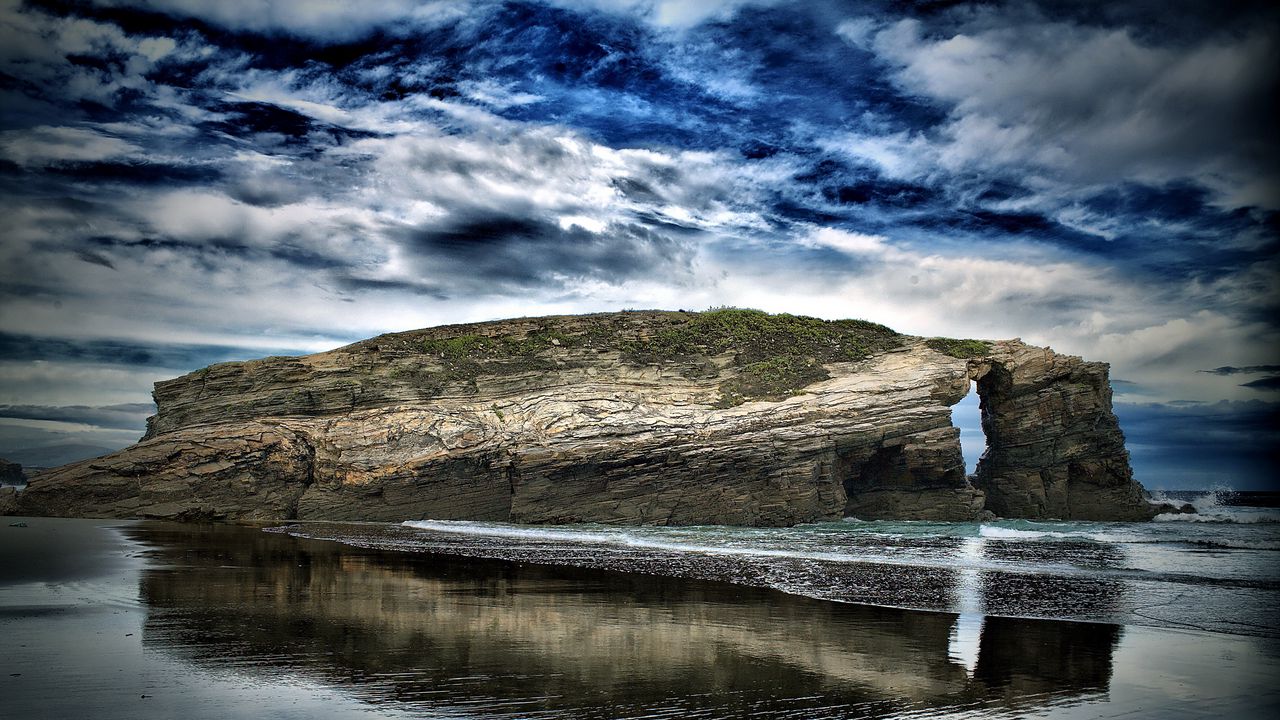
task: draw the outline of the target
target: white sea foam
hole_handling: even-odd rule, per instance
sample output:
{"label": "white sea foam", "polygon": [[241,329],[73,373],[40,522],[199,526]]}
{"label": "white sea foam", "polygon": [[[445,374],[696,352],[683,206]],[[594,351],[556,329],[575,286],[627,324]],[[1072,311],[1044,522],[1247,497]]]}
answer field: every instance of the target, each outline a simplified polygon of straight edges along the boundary
{"label": "white sea foam", "polygon": [[[890,555],[872,552],[854,554],[841,552],[795,550],[734,544],[726,538],[726,544],[711,544],[645,537],[629,531],[559,530],[480,522],[423,520],[402,522],[405,527],[483,538],[559,543],[582,546],[603,546],[625,550],[647,550],[716,556],[746,557],[838,563],[855,563],[923,567],[928,568],[953,567],[957,564],[955,558],[942,558],[930,559],[907,556],[901,553]],[[984,565],[998,565],[1001,563],[988,560]],[[968,560],[961,559],[959,564],[965,564]]]}
{"label": "white sea foam", "polygon": [[1178,513],[1166,513],[1155,516],[1153,520],[1157,522],[1227,523],[1244,524],[1269,523],[1280,523],[1280,511],[1258,511],[1230,510],[1224,509],[1216,512]]}
{"label": "white sea foam", "polygon": [[1047,531],[1039,531],[1023,530],[987,525],[983,524],[979,530],[980,537],[995,539],[1038,539],[1052,537],[1058,538],[1067,537],[1066,533]]}
{"label": "white sea foam", "polygon": [[1124,544],[1157,542],[1158,540],[1133,534],[1055,531],[1049,530],[1025,530],[988,525],[980,526],[979,533],[981,537],[992,539],[1011,540],[1068,539],[1086,540],[1102,543],[1115,543]]}
{"label": "white sea foam", "polygon": [[463,521],[445,521],[424,520],[403,522],[405,526],[426,530],[474,536],[521,540],[558,542],[666,551],[670,552],[817,560],[836,562],[874,562],[887,560],[874,556],[863,557],[841,553],[811,552],[725,545],[712,545],[645,538],[625,531],[603,532],[533,528]]}

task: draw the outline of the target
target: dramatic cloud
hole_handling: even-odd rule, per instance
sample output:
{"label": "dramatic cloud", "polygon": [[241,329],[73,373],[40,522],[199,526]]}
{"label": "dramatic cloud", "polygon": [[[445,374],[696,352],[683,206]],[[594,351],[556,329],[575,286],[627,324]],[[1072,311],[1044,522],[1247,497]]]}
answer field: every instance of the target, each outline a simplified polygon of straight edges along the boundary
{"label": "dramatic cloud", "polygon": [[1280,365],[1261,365],[1257,366],[1238,367],[1228,366],[1224,366],[1209,370],[1202,370],[1198,372],[1210,373],[1218,375],[1253,374],[1264,373],[1273,373],[1280,372]]}
{"label": "dramatic cloud", "polygon": [[907,141],[886,152],[901,164],[905,155],[916,161],[908,169],[922,175],[931,171],[922,161],[946,171],[1014,167],[1036,171],[1030,180],[1052,191],[1060,189],[1062,180],[1090,186],[1122,179],[1157,184],[1190,177],[1206,179],[1221,193],[1220,202],[1234,207],[1258,205],[1275,210],[1280,204],[1280,180],[1270,118],[1274,116],[1280,48],[1273,23],[1257,27],[1243,35],[1211,35],[1189,47],[1141,42],[1128,28],[1084,26],[1060,22],[1006,24],[998,15],[980,12],[968,31],[931,38],[925,25],[916,19],[900,20],[873,34],[867,20],[842,23],[837,32],[852,41],[865,45],[894,65],[893,80],[906,91],[946,104],[950,115],[924,153]]}
{"label": "dramatic cloud", "polygon": [[[1126,408],[1192,401],[1256,422],[1249,400],[1272,399],[1280,334],[1275,114],[1278,12],[1261,2],[1174,12],[1141,3],[781,3],[769,1],[600,0],[307,3],[100,0],[89,3],[0,0],[0,191],[6,211],[0,259],[0,449],[0,453],[117,446],[142,431],[142,415],[151,383],[213,362],[325,349],[385,331],[511,316],[641,307],[696,308],[729,304],[831,317],[865,317],[916,334],[1024,339],[1111,363]],[[1152,410],[1124,415],[1126,427],[1193,420]]]}

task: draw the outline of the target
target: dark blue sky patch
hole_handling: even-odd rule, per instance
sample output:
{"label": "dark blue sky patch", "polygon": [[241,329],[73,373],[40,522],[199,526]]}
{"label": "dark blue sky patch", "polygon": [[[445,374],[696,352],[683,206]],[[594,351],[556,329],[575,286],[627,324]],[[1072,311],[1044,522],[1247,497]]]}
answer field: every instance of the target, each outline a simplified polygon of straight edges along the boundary
{"label": "dark blue sky patch", "polygon": [[1082,203],[1092,211],[1110,216],[1117,214],[1169,221],[1178,221],[1197,218],[1209,210],[1208,204],[1209,194],[1206,188],[1184,181],[1161,187],[1131,183],[1109,188]]}
{"label": "dark blue sky patch", "polygon": [[1208,370],[1200,370],[1199,372],[1224,376],[1229,375],[1243,374],[1280,373],[1280,365],[1258,365],[1256,366],[1245,366],[1241,367],[1233,366],[1223,366]]}
{"label": "dark blue sky patch", "polygon": [[1269,376],[1240,384],[1241,386],[1266,391],[1280,391],[1280,376]]}
{"label": "dark blue sky patch", "polygon": [[427,283],[401,280],[363,278],[347,276],[341,276],[336,280],[336,284],[341,290],[357,293],[362,293],[368,291],[394,293],[407,293],[417,296],[429,297],[438,300],[445,301],[451,297],[441,286]]}
{"label": "dark blue sky patch", "polygon": [[209,123],[203,127],[213,131],[222,132],[235,137],[247,137],[260,133],[273,133],[297,139],[305,138],[315,128],[315,123],[307,116],[291,110],[267,103],[257,102],[228,102],[211,105],[210,110],[229,115],[228,119]]}
{"label": "dark blue sky patch", "polygon": [[968,238],[972,241],[997,247],[1005,243],[1028,241],[1059,247],[1078,253],[1111,257],[1115,255],[1113,244],[1105,238],[1069,227],[1041,213],[1006,211],[951,205],[939,202],[929,212],[904,214],[897,222],[946,236]]}
{"label": "dark blue sky patch", "polygon": [[24,361],[74,362],[188,370],[219,362],[251,359],[268,355],[293,354],[287,350],[265,347],[240,347],[209,345],[147,343],[122,340],[92,340],[0,333],[0,361]]}
{"label": "dark blue sky patch", "polygon": [[92,19],[116,25],[129,34],[148,36],[165,36],[186,30],[195,31],[214,37],[224,34],[218,28],[189,17],[180,18],[161,12],[123,5],[88,3],[71,0],[25,0],[24,4],[56,16]]}
{"label": "dark blue sky patch", "polygon": [[1023,3],[1009,2],[968,3],[961,0],[932,0],[922,3],[900,2],[909,12],[914,5],[915,12],[938,19],[949,15],[957,21],[965,20],[967,5],[984,5],[996,12],[1014,10],[1047,20],[1072,22],[1103,27],[1122,26],[1147,43],[1156,44],[1169,43],[1190,44],[1213,33],[1246,31],[1261,17],[1274,16],[1276,5],[1268,0],[1224,0],[1220,2],[1161,2],[1157,0],[1128,0],[1124,2],[1108,2],[1104,0],[1091,0],[1076,2],[1059,2],[1055,0],[1038,0]]}
{"label": "dark blue sky patch", "polygon": [[779,198],[769,205],[773,215],[773,225],[777,230],[784,231],[788,229],[791,223],[799,223],[817,225],[837,225],[853,217],[853,213],[849,212],[835,211],[824,209],[821,205],[815,206],[802,200],[794,200],[790,198]]}
{"label": "dark blue sky patch", "polygon": [[79,182],[128,185],[201,186],[219,183],[223,177],[223,170],[208,164],[195,164],[177,165],[136,161],[138,162],[65,162],[49,166],[45,172]]}
{"label": "dark blue sky patch", "polygon": [[109,258],[101,254],[87,250],[81,250],[76,252],[77,257],[86,262],[112,269],[116,269],[114,262]]}
{"label": "dark blue sky patch", "polygon": [[299,244],[279,244],[274,246],[266,252],[272,258],[285,261],[292,266],[306,270],[331,270],[352,267],[352,260],[317,251]]}
{"label": "dark blue sky patch", "polygon": [[530,286],[545,283],[552,276],[581,276],[618,280],[659,270],[677,272],[688,263],[687,251],[682,242],[661,231],[638,224],[615,224],[599,235],[574,225],[566,229],[545,221],[498,215],[475,215],[438,228],[420,228],[405,231],[405,247],[413,251],[416,264],[438,276],[450,277],[449,286],[492,287],[505,283]]}
{"label": "dark blue sky patch", "polygon": [[936,199],[937,194],[933,189],[913,183],[860,179],[823,189],[824,196],[832,203],[844,205],[869,205],[899,209],[916,209],[932,204]]}
{"label": "dark blue sky patch", "polygon": [[1256,401],[1240,402],[1225,402],[1175,406],[1171,404],[1116,404],[1116,411],[1126,436],[1136,477],[1149,488],[1174,489],[1205,487],[1216,482],[1235,489],[1265,489],[1274,487],[1274,469],[1280,462],[1280,403]]}
{"label": "dark blue sky patch", "polygon": [[437,250],[466,257],[475,257],[499,247],[515,243],[539,242],[558,234],[558,228],[542,221],[521,217],[491,215],[468,218],[444,227],[416,230],[410,236],[416,245],[429,251]]}
{"label": "dark blue sky patch", "polygon": [[869,53],[850,44],[835,32],[842,17],[819,6],[748,6],[727,21],[694,30],[695,38],[740,51],[749,58],[750,80],[758,86],[765,100],[751,109],[751,115],[765,118],[764,127],[786,127],[798,122],[820,128],[856,128],[864,113],[891,124],[890,131],[925,129],[945,120],[945,110],[901,93],[887,80],[884,67]]}

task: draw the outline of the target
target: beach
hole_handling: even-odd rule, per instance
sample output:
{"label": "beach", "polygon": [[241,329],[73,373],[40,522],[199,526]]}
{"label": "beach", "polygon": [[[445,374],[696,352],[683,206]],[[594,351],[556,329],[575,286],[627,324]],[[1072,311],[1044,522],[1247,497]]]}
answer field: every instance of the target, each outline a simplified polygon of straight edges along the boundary
{"label": "beach", "polygon": [[[0,628],[5,714],[14,717],[190,718],[239,717],[646,718],[1051,717],[1268,717],[1280,704],[1274,680],[1280,667],[1280,642],[1269,628],[1246,633],[1196,630],[1154,623],[1121,623],[917,610],[826,600],[723,580],[523,560],[372,547],[369,538],[415,537],[430,545],[431,532],[402,526],[359,524],[285,528],[13,517],[0,531]],[[296,536],[307,531],[347,532],[347,542]],[[694,566],[715,554],[705,551],[687,559]]]}

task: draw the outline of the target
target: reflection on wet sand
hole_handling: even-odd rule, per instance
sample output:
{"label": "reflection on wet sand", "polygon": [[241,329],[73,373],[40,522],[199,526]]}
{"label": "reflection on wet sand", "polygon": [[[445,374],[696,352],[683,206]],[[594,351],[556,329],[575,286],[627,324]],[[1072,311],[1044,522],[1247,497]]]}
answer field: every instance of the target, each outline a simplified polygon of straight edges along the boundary
{"label": "reflection on wet sand", "polygon": [[1123,567],[1124,555],[1114,546],[1100,543],[1042,542],[1015,543],[996,540],[984,540],[980,546],[983,557],[995,561],[1060,569],[1055,572],[1007,572],[983,571],[979,574],[983,611],[995,615],[1044,615],[1093,620],[1118,617],[1128,601],[1126,584],[1113,575],[1087,574],[1080,572],[1063,573],[1061,567],[1112,569]]}
{"label": "reflection on wet sand", "polygon": [[884,715],[925,709],[1022,708],[1107,692],[1114,651],[1122,633],[1117,625],[987,617],[965,631],[978,631],[976,663],[966,663],[953,652],[961,624],[957,615],[831,603],[723,583],[447,556],[370,550],[235,527],[144,524],[125,531],[150,549],[151,566],[142,574],[140,596],[148,609],[143,644],[203,665],[255,674],[307,675],[371,702],[418,707],[452,707],[489,715],[618,716],[630,708],[696,717],[757,712],[764,716]]}

